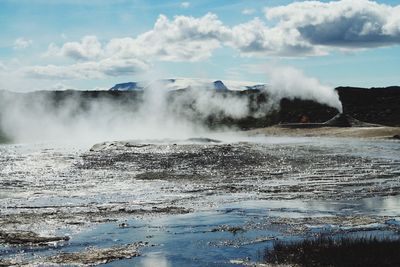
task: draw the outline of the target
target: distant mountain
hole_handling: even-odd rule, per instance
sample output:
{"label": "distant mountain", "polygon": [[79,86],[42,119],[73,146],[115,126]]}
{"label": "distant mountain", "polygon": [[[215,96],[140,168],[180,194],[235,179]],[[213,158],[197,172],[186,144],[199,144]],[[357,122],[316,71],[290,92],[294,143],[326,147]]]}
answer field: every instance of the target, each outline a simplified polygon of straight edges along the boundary
{"label": "distant mountain", "polygon": [[144,88],[144,87],[139,85],[139,83],[135,82],[129,82],[125,83],[121,83],[117,84],[108,90],[113,91],[128,91],[139,90],[143,90]]}
{"label": "distant mountain", "polygon": [[216,81],[214,81],[213,84],[213,89],[215,89],[217,91],[225,91],[229,90],[222,81],[218,80]]}
{"label": "distant mountain", "polygon": [[260,90],[265,89],[266,85],[252,82],[238,81],[227,81],[215,80],[215,81],[203,79],[177,78],[179,79],[167,79],[157,80],[149,82],[129,82],[117,84],[108,90],[113,91],[141,91],[150,88],[154,87],[161,86],[168,90],[179,90],[192,88],[193,89],[199,88],[200,89],[213,90],[221,92],[226,91],[235,91],[256,90]]}

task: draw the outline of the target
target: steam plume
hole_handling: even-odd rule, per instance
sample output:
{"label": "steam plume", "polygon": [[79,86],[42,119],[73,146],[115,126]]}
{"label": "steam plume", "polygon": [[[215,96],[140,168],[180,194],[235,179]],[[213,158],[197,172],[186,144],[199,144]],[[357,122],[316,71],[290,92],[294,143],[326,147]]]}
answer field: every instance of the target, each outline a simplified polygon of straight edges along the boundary
{"label": "steam plume", "polygon": [[[131,100],[129,94],[116,97],[87,97],[84,92],[37,92],[26,94],[0,93],[0,127],[16,142],[60,140],[94,142],[109,140],[146,139],[184,139],[192,137],[208,136],[212,133],[204,122],[211,117],[217,120],[223,118],[240,119],[250,115],[254,117],[264,116],[274,109],[279,108],[279,103],[282,98],[313,100],[337,108],[341,113],[342,107],[337,94],[331,87],[322,84],[316,79],[307,77],[299,70],[289,67],[267,68],[269,83],[266,88],[269,100],[258,108],[257,113],[252,110],[250,101],[248,97],[241,97],[234,93],[217,93],[203,85],[194,83],[185,90],[169,91],[166,85],[161,82],[154,82],[147,86],[143,94],[139,93]],[[107,96],[107,92],[103,92],[102,96]]]}
{"label": "steam plume", "polygon": [[332,87],[322,84],[315,78],[308,77],[301,71],[295,68],[286,66],[276,66],[272,67],[267,67],[266,70],[269,81],[268,91],[275,100],[274,103],[277,103],[279,99],[286,98],[292,99],[297,98],[305,100],[312,100],[335,108],[340,112],[342,112],[342,104],[336,91]]}

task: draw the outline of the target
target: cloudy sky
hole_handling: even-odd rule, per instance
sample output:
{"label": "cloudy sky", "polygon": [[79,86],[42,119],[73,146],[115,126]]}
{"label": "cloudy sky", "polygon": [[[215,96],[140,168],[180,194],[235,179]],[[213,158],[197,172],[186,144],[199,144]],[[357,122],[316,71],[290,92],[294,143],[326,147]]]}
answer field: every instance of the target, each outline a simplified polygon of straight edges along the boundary
{"label": "cloudy sky", "polygon": [[379,1],[357,0],[326,1],[252,0],[213,0],[193,1],[137,0],[93,0],[89,1],[67,0],[0,0],[0,89],[20,91],[75,88],[80,89],[104,89],[120,82],[159,78],[187,77],[268,82],[266,70],[278,66],[293,66],[329,85],[377,86],[400,85],[400,0],[383,0]]}

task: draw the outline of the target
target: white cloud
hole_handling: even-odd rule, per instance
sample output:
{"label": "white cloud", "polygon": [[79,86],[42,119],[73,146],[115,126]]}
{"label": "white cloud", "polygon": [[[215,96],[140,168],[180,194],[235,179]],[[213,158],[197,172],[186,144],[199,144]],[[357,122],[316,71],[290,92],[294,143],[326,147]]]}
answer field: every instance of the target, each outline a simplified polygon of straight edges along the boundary
{"label": "white cloud", "polygon": [[96,79],[103,78],[106,76],[122,76],[135,74],[148,68],[148,64],[146,62],[135,59],[120,59],[111,57],[99,61],[81,62],[69,65],[65,65],[61,66],[57,65],[33,66],[23,68],[22,71],[26,76],[34,78],[51,79]]}
{"label": "white cloud", "polygon": [[17,38],[14,42],[14,49],[25,49],[32,45],[33,41],[32,40],[21,37],[19,38]]}
{"label": "white cloud", "polygon": [[165,61],[197,61],[209,58],[214,50],[220,46],[220,39],[229,34],[229,31],[217,17],[216,15],[209,13],[202,17],[198,18],[183,16],[177,16],[172,20],[161,14],[155,23],[154,28],[134,38],[128,37],[111,39],[98,54],[104,57],[133,58],[142,58]]}
{"label": "white cloud", "polygon": [[181,5],[182,8],[189,8],[190,6],[190,2],[182,2]]}
{"label": "white cloud", "polygon": [[375,47],[383,46],[400,43],[400,6],[394,7],[367,0],[343,0],[324,3],[325,2],[314,1],[298,2],[283,6],[266,9],[265,12],[267,19],[279,21],[275,27],[285,31],[290,30],[300,38],[308,42],[312,45],[318,45],[330,47],[347,47],[352,48]]}
{"label": "white cloud", "polygon": [[323,53],[318,48],[311,45],[307,42],[301,39],[297,32],[293,32],[291,29],[273,28],[267,27],[264,22],[257,18],[253,20],[236,26],[231,29],[230,37],[224,40],[225,44],[231,46],[239,51],[243,56],[263,56],[268,55],[291,56],[295,56],[314,55]]}
{"label": "white cloud", "polygon": [[274,22],[274,26],[267,26],[265,22],[257,18],[245,23],[232,27],[232,38],[226,43],[239,50],[242,55],[249,56],[260,56],[271,55],[295,57],[300,56],[315,56],[327,54],[334,49],[344,51],[400,44],[400,6],[390,6],[366,0],[344,0],[328,2],[312,1],[297,2],[287,5],[264,9],[266,17],[270,23]]}
{"label": "white cloud", "polygon": [[205,16],[197,18],[182,16],[176,16],[173,20],[169,20],[166,16],[160,15],[155,24],[154,28],[134,38],[129,37],[112,39],[103,46],[95,36],[84,36],[80,42],[68,42],[59,47],[51,43],[45,56],[62,56],[79,62],[66,66],[47,65],[25,68],[25,74],[39,78],[54,78],[91,79],[106,75],[113,76],[130,75],[148,68],[148,60],[175,61],[197,61],[209,58],[214,50],[220,46],[219,38],[229,31],[214,14],[206,14]]}
{"label": "white cloud", "polygon": [[183,16],[177,16],[171,21],[166,16],[160,15],[155,24],[154,29],[138,36],[135,41],[139,47],[144,48],[144,52],[150,56],[154,56],[161,60],[174,61],[196,61],[205,59],[211,56],[213,50],[220,46],[219,39],[223,37],[228,31],[228,30],[218,18],[216,15],[209,13],[202,17],[198,18]]}
{"label": "white cloud", "polygon": [[387,21],[383,28],[384,32],[387,33],[394,35],[400,35],[400,5],[392,9],[392,11],[391,14],[387,17]]}
{"label": "white cloud", "polygon": [[63,56],[71,58],[77,60],[91,60],[96,59],[100,57],[102,52],[102,45],[98,40],[96,36],[84,36],[81,40],[81,42],[68,42],[64,44],[61,48],[53,44],[50,44],[49,49],[47,55],[50,56]]}
{"label": "white cloud", "polygon": [[243,55],[251,56],[264,55],[279,55],[292,56],[314,54],[320,54],[319,50],[290,32],[284,29],[267,27],[263,21],[257,18],[246,23],[240,24],[231,28],[224,25],[215,14],[208,13],[205,16],[198,18],[187,16],[176,16],[172,21],[162,14],[158,18],[153,29],[140,35],[135,38],[120,38],[112,39],[109,43],[105,45],[104,55],[117,55],[124,58],[134,57],[136,58],[145,57],[153,60],[170,61],[199,61],[211,57],[214,50],[224,45],[232,47],[236,49]]}
{"label": "white cloud", "polygon": [[67,42],[60,46],[52,44],[48,47],[47,55],[64,57],[77,61],[70,65],[59,66],[53,65],[25,67],[24,73],[34,77],[49,78],[93,79],[97,77],[131,75],[148,68],[150,63],[156,61],[200,61],[210,58],[215,50],[220,47],[226,46],[234,48],[241,56],[278,56],[291,57],[324,55],[335,49],[342,51],[400,44],[400,6],[390,6],[366,0],[343,0],[341,1],[327,2],[313,1],[297,2],[287,5],[270,8],[265,10],[266,19],[258,18],[231,27],[224,24],[215,14],[209,13],[201,17],[175,16],[172,20],[163,15],[159,16],[152,29],[135,37],[117,38],[101,43],[96,36],[85,36],[78,42]]}
{"label": "white cloud", "polygon": [[252,56],[272,55],[293,57],[298,56],[307,56],[324,55],[335,49],[344,50],[353,49],[360,49],[400,44],[400,6],[390,6],[366,0],[343,0],[330,2],[310,1],[296,2],[288,5],[268,8],[264,11],[268,21],[275,24],[268,27],[265,22],[257,18],[245,23],[237,25],[232,28],[232,38],[225,43],[240,51],[241,55]]}
{"label": "white cloud", "polygon": [[241,13],[245,15],[251,15],[255,13],[256,11],[255,9],[251,8],[246,8],[244,9],[243,9]]}

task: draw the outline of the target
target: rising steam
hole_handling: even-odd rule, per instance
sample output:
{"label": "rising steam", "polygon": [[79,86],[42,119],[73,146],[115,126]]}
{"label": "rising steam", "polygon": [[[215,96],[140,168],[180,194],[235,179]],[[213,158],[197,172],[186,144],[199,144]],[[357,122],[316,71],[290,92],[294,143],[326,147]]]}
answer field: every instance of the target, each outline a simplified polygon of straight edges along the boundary
{"label": "rising steam", "polygon": [[342,104],[339,99],[338,93],[332,87],[322,84],[315,78],[308,77],[301,71],[295,68],[286,66],[275,66],[266,68],[267,74],[269,80],[268,91],[275,100],[272,102],[276,103],[281,99],[285,97],[291,99],[297,98],[305,100],[312,100],[335,108],[340,112],[342,112]]}
{"label": "rising steam", "polygon": [[269,100],[256,111],[250,109],[249,97],[241,97],[236,94],[217,93],[199,84],[194,84],[185,90],[170,91],[163,83],[154,82],[133,100],[108,97],[84,97],[83,92],[37,92],[26,94],[0,93],[0,128],[16,142],[59,140],[89,142],[96,142],[108,140],[146,139],[185,139],[193,137],[208,136],[212,133],[204,121],[211,117],[215,119],[225,118],[240,119],[249,116],[257,117],[264,116],[274,109],[279,108],[279,103],[282,98],[296,98],[312,100],[334,107],[341,111],[342,107],[337,94],[333,89],[320,83],[315,79],[307,77],[301,72],[295,69],[286,67],[268,69],[269,83],[266,88]]}
{"label": "rising steam", "polygon": [[85,142],[90,141],[97,142],[106,140],[137,139],[186,139],[191,137],[206,136],[211,132],[202,122],[207,116],[228,116],[237,118],[247,114],[248,100],[234,96],[223,96],[204,89],[196,88],[187,91],[183,96],[170,99],[170,94],[162,84],[152,83],[137,100],[129,102],[122,102],[107,98],[91,98],[87,101],[83,101],[81,93],[72,93],[67,98],[56,101],[57,97],[53,92],[47,92],[31,93],[27,95],[13,94],[0,94],[0,119],[1,127],[14,141],[21,142],[58,140],[79,141]]}

